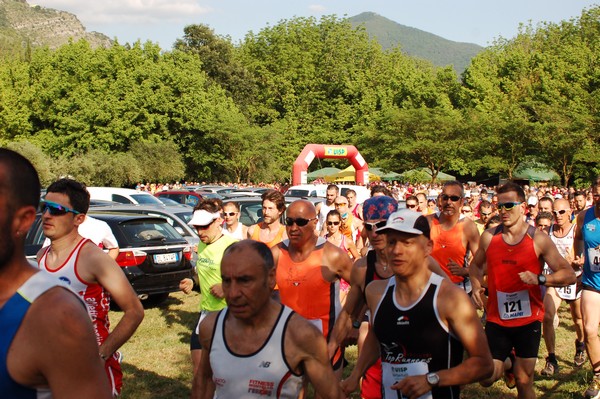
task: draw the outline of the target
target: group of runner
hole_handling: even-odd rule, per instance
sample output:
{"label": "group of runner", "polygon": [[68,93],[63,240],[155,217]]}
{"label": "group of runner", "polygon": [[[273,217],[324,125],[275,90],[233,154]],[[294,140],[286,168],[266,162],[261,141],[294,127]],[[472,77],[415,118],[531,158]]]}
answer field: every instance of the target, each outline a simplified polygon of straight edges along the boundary
{"label": "group of runner", "polygon": [[[496,189],[497,204],[480,203],[480,218],[486,208],[499,215],[499,224],[479,232],[477,222],[463,215],[465,192],[460,182],[447,182],[441,189],[434,213],[416,208],[399,209],[397,201],[381,189],[360,206],[337,192],[317,207],[307,200],[299,200],[286,207],[284,196],[275,190],[263,194],[263,222],[245,229],[238,224],[236,204],[204,199],[197,205],[190,223],[198,232],[198,281],[202,294],[198,321],[193,327],[190,345],[194,367],[193,398],[278,396],[297,397],[311,384],[317,397],[340,398],[360,389],[362,398],[457,398],[463,385],[478,382],[486,387],[504,376],[522,398],[534,397],[533,375],[543,328],[549,354],[545,369],[549,376],[558,370],[551,334],[557,307],[562,299],[581,305],[571,305],[577,330],[575,362],[581,366],[588,355],[595,377],[584,395],[588,398],[600,397],[600,344],[598,337],[600,290],[600,177],[591,184],[593,207],[580,211],[571,227],[570,206],[560,199],[552,203],[553,221],[547,232],[528,223],[529,201],[521,187],[510,182]],[[142,306],[112,258],[77,233],[90,203],[84,186],[67,179],[52,184],[41,206],[45,232],[51,243],[38,254],[39,272],[24,257],[24,238],[35,217],[39,201],[39,180],[30,162],[10,150],[0,149],[0,220],[4,245],[0,255],[0,390],[2,396],[18,398],[50,392],[57,397],[114,397],[120,392],[118,348],[132,335],[144,316]],[[359,357],[348,379],[342,380],[345,343],[358,339]],[[110,294],[124,312],[122,320],[110,331],[106,314]],[[53,273],[80,295],[73,295],[48,275]],[[339,287],[344,280],[350,285],[343,307]],[[193,288],[194,280],[184,279],[179,287],[188,294]],[[482,323],[476,307],[485,309],[485,328]],[[544,307],[554,309],[544,318]],[[35,333],[44,330],[44,340]]]}

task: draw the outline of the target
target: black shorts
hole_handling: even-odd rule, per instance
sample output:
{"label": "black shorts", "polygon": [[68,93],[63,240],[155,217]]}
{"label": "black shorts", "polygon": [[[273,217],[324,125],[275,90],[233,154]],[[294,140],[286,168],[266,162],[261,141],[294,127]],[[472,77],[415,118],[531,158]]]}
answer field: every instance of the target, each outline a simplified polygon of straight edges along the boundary
{"label": "black shorts", "polygon": [[199,334],[198,333],[199,329],[199,325],[200,323],[208,313],[209,312],[203,311],[199,314],[199,316],[194,326],[191,334],[190,343],[190,350],[201,350],[202,348],[199,338]]}
{"label": "black shorts", "polygon": [[486,335],[493,359],[504,361],[509,355],[512,349],[515,348],[516,357],[527,358],[537,358],[538,354],[541,337],[541,321],[535,321],[527,325],[516,327],[504,327],[489,321],[487,321],[485,328]]}

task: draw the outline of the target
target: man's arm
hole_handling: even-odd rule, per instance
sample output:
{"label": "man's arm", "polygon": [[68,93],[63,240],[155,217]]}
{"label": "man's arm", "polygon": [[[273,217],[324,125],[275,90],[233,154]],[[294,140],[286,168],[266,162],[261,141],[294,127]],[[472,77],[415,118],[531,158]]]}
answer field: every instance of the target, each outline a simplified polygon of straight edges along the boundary
{"label": "man's arm", "polygon": [[289,328],[286,329],[285,346],[285,357],[290,360],[291,367],[296,370],[303,369],[306,375],[313,386],[316,394],[321,398],[332,399],[344,398],[340,388],[339,384],[331,382],[337,381],[327,354],[327,347],[326,342],[322,334],[318,329],[296,314],[289,321]]}
{"label": "man's arm", "polygon": [[90,281],[94,281],[101,285],[104,289],[110,293],[111,297],[123,312],[123,316],[119,322],[101,345],[99,349],[101,355],[106,358],[110,356],[122,346],[133,334],[143,319],[144,315],[144,310],[142,305],[131,285],[114,260],[107,255],[92,243],[89,243],[84,246],[81,259],[86,259],[78,264],[78,268],[85,270],[84,279],[92,277]]}
{"label": "man's arm", "polygon": [[[455,367],[436,371],[440,379],[439,386],[446,386],[463,385],[479,381],[490,377],[493,372],[493,362],[485,334],[474,307],[465,292],[448,281],[443,281],[438,296],[437,305],[441,320],[446,322],[451,332],[459,338],[469,356]],[[431,387],[427,381],[425,375],[409,376],[391,387],[399,390],[404,394],[411,397],[418,397],[430,391]]]}
{"label": "man's arm", "polygon": [[326,259],[326,265],[331,272],[347,281],[351,282],[352,262],[348,256],[342,249],[329,242],[326,243],[326,248],[324,251],[324,256]]}
{"label": "man's arm", "polygon": [[205,319],[201,323],[199,329],[199,338],[203,349],[201,355],[199,366],[193,378],[192,385],[192,390],[191,399],[212,399],[216,388],[212,378],[213,374],[210,362],[210,351],[212,343],[212,338],[218,312],[207,314]]}
{"label": "man's arm", "polygon": [[84,304],[72,293],[62,288],[53,288],[34,301],[12,343],[8,354],[7,365],[15,381],[26,386],[49,386],[54,398],[61,399],[91,398],[106,399],[112,398],[108,381],[99,355],[94,331]]}
{"label": "man's arm", "polygon": [[482,309],[484,303],[481,297],[484,290],[483,286],[484,270],[486,262],[486,252],[492,238],[492,234],[488,231],[485,231],[481,237],[478,249],[474,256],[469,269],[469,274],[472,286],[472,299],[477,308]]}
{"label": "man's arm", "polygon": [[[547,234],[539,234],[539,232],[534,235],[534,248],[539,257],[543,258],[547,264],[554,272],[546,276],[546,286],[564,286],[576,283],[576,276],[574,271],[569,262],[561,256],[554,244]],[[538,285],[538,275],[531,272],[523,272],[519,274],[523,283]]]}

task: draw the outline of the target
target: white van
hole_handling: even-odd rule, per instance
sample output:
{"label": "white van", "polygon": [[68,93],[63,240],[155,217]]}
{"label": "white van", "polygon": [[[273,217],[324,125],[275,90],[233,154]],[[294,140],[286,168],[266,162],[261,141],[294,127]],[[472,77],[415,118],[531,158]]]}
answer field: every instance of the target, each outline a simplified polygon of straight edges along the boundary
{"label": "white van", "polygon": [[[302,185],[292,186],[285,192],[285,196],[290,197],[317,197],[326,198],[326,189],[329,184],[304,184]],[[357,195],[357,203],[362,203],[370,197],[370,191],[367,187],[355,185],[346,185],[336,184],[340,190],[340,195],[345,195],[348,189],[353,189]]]}
{"label": "white van", "polygon": [[145,192],[141,192],[133,189],[109,187],[87,187],[87,189],[90,194],[90,198],[100,200],[111,201],[124,204],[139,204],[161,206],[165,206],[160,200],[149,193]]}

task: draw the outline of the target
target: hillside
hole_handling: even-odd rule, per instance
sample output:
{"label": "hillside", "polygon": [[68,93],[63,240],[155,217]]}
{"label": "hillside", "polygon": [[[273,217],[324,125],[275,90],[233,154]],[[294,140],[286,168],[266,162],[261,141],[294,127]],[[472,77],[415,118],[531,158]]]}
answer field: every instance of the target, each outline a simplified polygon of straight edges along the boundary
{"label": "hillside", "polygon": [[453,65],[458,74],[462,73],[469,64],[471,59],[484,48],[473,43],[463,43],[451,41],[430,33],[414,28],[403,25],[372,12],[365,12],[349,18],[353,26],[363,25],[370,36],[375,39],[386,49],[399,45],[403,52],[409,55],[431,61],[435,65],[440,66]]}
{"label": "hillside", "polygon": [[92,47],[111,46],[111,41],[106,35],[96,32],[88,32],[75,15],[65,12],[37,6],[31,6],[24,0],[0,0],[0,50],[9,51],[17,47],[23,47],[27,42],[32,46],[41,46],[46,45],[51,48],[56,48],[72,39],[76,41],[84,38],[90,43]]}

